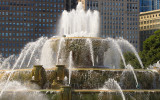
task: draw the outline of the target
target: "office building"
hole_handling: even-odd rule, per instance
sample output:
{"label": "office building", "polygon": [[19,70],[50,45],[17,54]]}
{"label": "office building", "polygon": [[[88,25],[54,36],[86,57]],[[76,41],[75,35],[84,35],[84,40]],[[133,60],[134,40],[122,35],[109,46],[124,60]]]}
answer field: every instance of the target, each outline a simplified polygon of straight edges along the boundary
{"label": "office building", "polygon": [[155,11],[141,12],[140,15],[140,37],[139,35],[140,39],[139,37],[140,41],[139,39],[140,43],[140,50],[143,50],[143,42],[150,36],[154,34],[154,30],[155,31],[160,29],[160,10],[153,10]]}
{"label": "office building", "polygon": [[53,36],[56,32],[57,24],[63,10],[65,9],[69,10],[71,8],[67,8],[69,4],[70,5],[69,7],[74,8],[74,6],[72,6],[76,4],[71,5],[70,2],[66,2],[66,0],[0,0],[0,54],[1,52],[4,57],[7,57],[13,54],[19,54],[19,53],[26,43],[31,42],[29,41],[34,41],[38,38],[42,36],[46,36],[48,37]]}

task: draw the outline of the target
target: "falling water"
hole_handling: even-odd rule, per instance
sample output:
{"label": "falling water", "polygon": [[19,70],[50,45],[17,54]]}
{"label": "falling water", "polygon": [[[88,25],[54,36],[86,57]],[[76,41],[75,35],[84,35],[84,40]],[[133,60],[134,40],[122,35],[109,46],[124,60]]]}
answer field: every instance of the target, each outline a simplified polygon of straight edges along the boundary
{"label": "falling water", "polygon": [[11,65],[12,67],[16,59],[16,56],[14,55],[9,56],[8,58],[4,59],[0,67],[2,67],[0,69],[10,69]]}
{"label": "falling water", "polygon": [[132,66],[129,64],[127,65],[127,69],[128,69],[133,73],[136,83],[136,87],[140,86],[139,85],[138,82],[137,77]]}
{"label": "falling water", "polygon": [[105,83],[102,89],[103,90],[118,90],[119,91],[121,95],[123,100],[125,100],[125,97],[121,88],[117,82],[117,81],[114,80],[114,79],[110,79],[106,82]]}
{"label": "falling water", "polygon": [[142,68],[144,68],[143,64],[134,46],[128,42],[128,41],[121,38],[122,39],[118,39],[117,41],[121,48],[124,48],[130,50],[134,53],[138,60]]}
{"label": "falling water", "polygon": [[34,45],[33,46],[34,41],[33,43],[31,42],[28,49],[27,51],[26,49],[26,53],[24,55],[20,65],[19,68],[21,68],[27,56],[32,49]]}
{"label": "falling water", "polygon": [[33,43],[28,43],[22,50],[17,60],[16,61],[13,66],[13,69],[18,66],[22,59],[24,55],[31,45]]}
{"label": "falling water", "polygon": [[[114,53],[115,54],[117,54],[117,52],[119,53],[122,59],[123,63],[126,69],[126,63],[121,49],[119,45],[116,40],[115,40],[112,38],[107,38],[106,40],[109,42],[110,48],[114,49],[115,52]],[[112,52],[112,51],[111,50],[111,52]],[[118,55],[116,55],[116,56],[117,56]],[[110,58],[111,58],[111,57],[110,56]],[[116,58],[116,60],[117,60],[117,59]],[[115,50],[116,50],[116,51],[115,51]]]}
{"label": "falling water", "polygon": [[60,58],[61,52],[62,47],[66,44],[63,43],[65,43],[65,39],[63,38],[64,37],[60,38],[58,49],[57,56],[56,62],[57,61],[56,63],[57,65],[62,63],[62,62],[58,60],[62,60],[62,58]]}
{"label": "falling water", "polygon": [[[33,55],[38,55],[34,52],[37,50],[42,51],[40,50],[39,50],[44,44],[46,41],[47,40],[49,39],[47,38],[40,38],[39,40],[34,43],[34,48],[32,52],[27,65],[28,68],[30,64],[32,59]],[[41,52],[40,53],[41,55]],[[37,63],[37,62],[36,61],[36,63]]]}
{"label": "falling water", "polygon": [[93,46],[92,42],[90,38],[87,38],[86,41],[86,43],[89,47],[91,55],[92,63],[93,67],[94,65],[94,55]]}
{"label": "falling water", "polygon": [[61,36],[66,35],[68,37],[97,37],[99,33],[99,12],[97,11],[92,11],[88,10],[87,13],[83,8],[83,6],[81,2],[79,2],[77,6],[76,10],[73,10],[69,12],[65,11],[63,11],[62,16],[60,20],[59,28],[58,33]]}
{"label": "falling water", "polygon": [[43,65],[44,68],[54,67],[53,66],[56,62],[54,58],[56,58],[55,52],[54,51],[51,46],[52,40],[47,40],[44,45],[42,49],[41,57],[40,60],[40,64]]}
{"label": "falling water", "polygon": [[72,69],[73,65],[73,64],[72,51],[70,51],[69,56],[69,69],[68,67],[69,71],[69,86],[71,82]]}

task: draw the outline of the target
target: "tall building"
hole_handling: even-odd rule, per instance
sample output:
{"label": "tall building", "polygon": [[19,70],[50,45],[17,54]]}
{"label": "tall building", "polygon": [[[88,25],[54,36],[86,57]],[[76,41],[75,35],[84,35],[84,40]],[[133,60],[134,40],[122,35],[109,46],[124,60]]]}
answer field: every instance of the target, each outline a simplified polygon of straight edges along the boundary
{"label": "tall building", "polygon": [[83,4],[85,9],[98,10],[100,13],[101,21],[100,25],[101,23],[100,31],[101,29],[101,37],[110,37],[114,38],[121,37],[128,40],[131,43],[135,46],[138,51],[139,49],[139,0],[80,0],[78,1],[82,1]]}
{"label": "tall building", "polygon": [[160,8],[159,10],[155,10],[146,12],[141,12],[140,15],[140,37],[139,35],[140,39],[139,37],[140,41],[140,50],[143,50],[143,42],[150,36],[154,34],[154,30],[155,31],[160,29]]}
{"label": "tall building", "polygon": [[140,12],[144,12],[149,11],[160,9],[160,0],[140,0]]}
{"label": "tall building", "polygon": [[[69,2],[65,0],[0,0],[0,54],[2,53],[3,56],[6,57],[13,54],[18,54],[27,42],[34,41],[38,38],[42,36],[47,36],[49,37],[55,34],[56,33],[57,23],[59,22],[57,22],[60,17],[63,10],[65,9],[69,10],[70,8],[68,7],[74,8],[75,3],[71,4]],[[71,1],[75,1],[76,4],[76,1],[74,0]]]}

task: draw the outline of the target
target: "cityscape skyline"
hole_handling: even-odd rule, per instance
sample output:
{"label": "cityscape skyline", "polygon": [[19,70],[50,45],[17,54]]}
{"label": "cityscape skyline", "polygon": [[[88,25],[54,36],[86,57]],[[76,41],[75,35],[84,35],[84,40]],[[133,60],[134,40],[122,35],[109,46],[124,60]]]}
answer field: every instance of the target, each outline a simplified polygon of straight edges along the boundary
{"label": "cityscape skyline", "polygon": [[142,40],[140,40],[142,35],[140,34],[139,23],[139,18],[141,6],[140,8],[139,5],[142,2],[138,0],[115,0],[111,1],[107,0],[100,0],[102,1],[96,0],[7,0],[5,1],[0,1],[0,11],[1,9],[0,16],[0,38],[0,53],[5,57],[7,57],[13,54],[19,54],[21,50],[26,44],[26,43],[34,41],[38,39],[39,37],[44,36],[51,37],[57,34],[57,26],[59,18],[60,20],[61,13],[65,10],[69,11],[76,8],[77,3],[81,1],[85,10],[98,10],[100,13],[100,20],[101,18],[100,25],[100,37],[104,38],[108,37],[117,38],[121,37],[127,40],[132,44],[133,44],[137,51],[142,50],[140,45]]}

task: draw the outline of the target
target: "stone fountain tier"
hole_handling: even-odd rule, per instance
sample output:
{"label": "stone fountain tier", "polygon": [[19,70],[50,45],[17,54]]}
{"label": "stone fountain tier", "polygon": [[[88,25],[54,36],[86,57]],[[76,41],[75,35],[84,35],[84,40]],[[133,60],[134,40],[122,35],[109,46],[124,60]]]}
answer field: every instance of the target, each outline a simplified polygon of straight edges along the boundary
{"label": "stone fountain tier", "polygon": [[[77,69],[72,69],[71,86],[74,89],[99,89],[103,88],[104,83],[109,79],[114,79],[118,82],[122,89],[137,89],[136,86],[136,82],[132,73],[128,70],[128,71],[124,69],[115,69],[97,68],[75,68]],[[134,70],[138,80],[139,85],[139,89],[160,89],[160,74],[156,72],[152,72],[151,70],[147,70],[137,69],[135,70]],[[30,69],[23,69],[19,70],[15,70],[10,80],[20,81],[20,82],[28,84],[28,83],[32,78],[32,70]],[[46,75],[47,79],[46,83],[45,88],[51,88],[52,86],[53,81],[55,78],[55,69],[46,69]],[[4,73],[7,71],[3,70],[5,71],[0,71],[0,81],[7,80],[7,78],[9,73],[7,74]],[[64,81],[62,81],[66,84],[68,84],[68,79]],[[66,76],[68,77],[67,73]]]}
{"label": "stone fountain tier", "polygon": [[62,38],[52,38],[52,44],[51,42],[52,49],[57,55],[57,64],[68,64],[69,53],[72,51],[72,57],[74,65],[74,67],[93,67],[98,66],[96,67],[105,66],[103,65],[104,57],[104,53],[107,51],[108,47],[108,42],[100,38],[92,37],[64,37]]}

